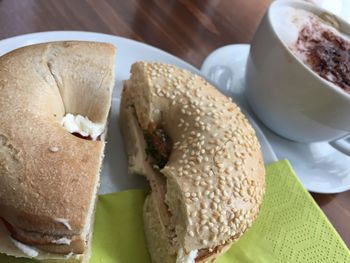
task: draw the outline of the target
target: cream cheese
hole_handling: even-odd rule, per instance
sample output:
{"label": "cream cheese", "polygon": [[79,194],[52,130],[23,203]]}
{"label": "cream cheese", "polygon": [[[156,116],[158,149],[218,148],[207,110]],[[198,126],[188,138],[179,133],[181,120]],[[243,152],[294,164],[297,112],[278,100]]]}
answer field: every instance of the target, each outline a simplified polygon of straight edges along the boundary
{"label": "cream cheese", "polygon": [[31,258],[34,258],[38,256],[39,254],[39,252],[35,249],[16,240],[10,237],[10,239],[17,248],[26,255]]}
{"label": "cream cheese", "polygon": [[88,117],[84,117],[78,114],[79,115],[74,115],[70,113],[67,113],[63,118],[61,123],[64,128],[69,132],[72,133],[78,133],[84,137],[88,137],[89,136],[94,140],[103,133],[104,129],[104,125],[99,123],[95,123],[91,121]]}
{"label": "cream cheese", "polygon": [[177,256],[176,263],[195,263],[195,260],[197,256],[198,252],[198,250],[195,250],[191,251],[187,254],[185,253],[183,249],[179,249]]}
{"label": "cream cheese", "polygon": [[55,218],[54,220],[64,225],[68,230],[72,230],[71,226],[70,225],[68,220],[63,218]]}
{"label": "cream cheese", "polygon": [[65,255],[65,258],[68,259],[75,255],[77,255],[72,252],[68,253],[70,254]]}
{"label": "cream cheese", "polygon": [[71,241],[72,240],[64,237],[56,240],[51,241],[51,243],[62,245],[70,245]]}

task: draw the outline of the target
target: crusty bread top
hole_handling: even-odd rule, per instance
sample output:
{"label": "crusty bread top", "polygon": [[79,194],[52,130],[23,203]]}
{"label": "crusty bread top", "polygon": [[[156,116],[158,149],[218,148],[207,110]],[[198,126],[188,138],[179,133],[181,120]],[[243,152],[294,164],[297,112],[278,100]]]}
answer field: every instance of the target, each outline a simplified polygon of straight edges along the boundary
{"label": "crusty bread top", "polygon": [[0,216],[18,228],[28,231],[50,234],[71,236],[81,234],[87,222],[90,204],[94,199],[93,193],[97,182],[104,145],[104,141],[92,141],[81,139],[71,134],[61,126],[61,120],[66,113],[79,114],[87,117],[94,122],[105,124],[110,107],[114,78],[115,47],[111,44],[88,42],[55,42],[29,46],[18,49],[5,55],[0,58],[0,210]]}
{"label": "crusty bread top", "polygon": [[139,62],[132,66],[132,74],[124,88],[122,97],[126,95],[128,104],[122,107],[133,107],[141,128],[146,131],[150,122],[163,127],[173,142],[173,148],[168,163],[160,172],[167,178],[167,187],[166,202],[170,210],[176,230],[178,246],[188,251],[217,246],[230,242],[238,237],[250,226],[257,216],[263,197],[265,181],[265,172],[260,147],[254,131],[247,120],[238,107],[231,100],[220,93],[202,78],[182,69],[169,65],[157,63]]}

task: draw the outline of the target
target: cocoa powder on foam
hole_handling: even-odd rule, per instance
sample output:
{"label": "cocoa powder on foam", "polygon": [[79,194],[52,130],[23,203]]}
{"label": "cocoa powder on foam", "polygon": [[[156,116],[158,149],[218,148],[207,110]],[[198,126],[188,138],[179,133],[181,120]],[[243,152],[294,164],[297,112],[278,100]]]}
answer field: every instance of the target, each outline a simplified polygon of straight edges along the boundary
{"label": "cocoa powder on foam", "polygon": [[324,24],[315,16],[310,16],[310,20],[309,23],[305,24],[300,28],[298,37],[296,43],[290,46],[291,51],[321,77],[333,83],[347,92],[350,93],[350,41],[341,36],[336,30]]}

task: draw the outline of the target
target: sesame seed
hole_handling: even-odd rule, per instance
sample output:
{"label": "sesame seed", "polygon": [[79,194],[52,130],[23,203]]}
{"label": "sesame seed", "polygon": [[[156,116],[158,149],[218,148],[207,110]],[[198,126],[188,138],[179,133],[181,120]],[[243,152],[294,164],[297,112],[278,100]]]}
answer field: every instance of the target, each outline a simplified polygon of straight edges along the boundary
{"label": "sesame seed", "polygon": [[53,146],[48,149],[53,153],[55,153],[59,151],[60,150],[59,147],[55,146]]}

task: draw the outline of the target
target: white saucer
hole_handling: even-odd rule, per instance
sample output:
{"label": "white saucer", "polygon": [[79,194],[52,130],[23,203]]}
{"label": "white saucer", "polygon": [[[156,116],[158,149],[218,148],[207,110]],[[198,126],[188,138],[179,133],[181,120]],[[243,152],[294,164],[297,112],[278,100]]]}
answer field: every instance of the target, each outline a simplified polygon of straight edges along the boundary
{"label": "white saucer", "polygon": [[293,142],[276,135],[267,128],[255,117],[245,99],[244,92],[245,84],[244,75],[245,77],[246,63],[249,52],[249,45],[230,45],[218,49],[211,53],[205,60],[201,68],[202,73],[226,94],[232,96],[237,102],[243,108],[253,117],[263,131],[266,137],[272,146],[279,159],[288,159],[291,163],[298,176],[304,185],[309,191],[319,193],[339,193],[350,189],[350,157],[336,150],[327,143],[319,143],[305,144]]}

